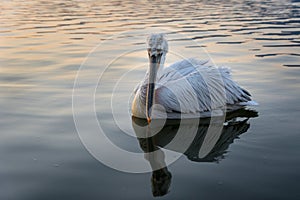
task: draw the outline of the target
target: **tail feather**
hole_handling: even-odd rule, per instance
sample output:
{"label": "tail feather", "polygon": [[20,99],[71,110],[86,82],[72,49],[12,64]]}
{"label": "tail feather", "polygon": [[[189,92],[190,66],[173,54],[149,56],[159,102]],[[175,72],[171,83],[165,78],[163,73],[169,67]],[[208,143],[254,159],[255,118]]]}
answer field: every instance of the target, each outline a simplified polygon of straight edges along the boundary
{"label": "tail feather", "polygon": [[258,106],[259,104],[255,101],[251,100],[253,101],[241,102],[240,101],[239,105],[244,106]]}

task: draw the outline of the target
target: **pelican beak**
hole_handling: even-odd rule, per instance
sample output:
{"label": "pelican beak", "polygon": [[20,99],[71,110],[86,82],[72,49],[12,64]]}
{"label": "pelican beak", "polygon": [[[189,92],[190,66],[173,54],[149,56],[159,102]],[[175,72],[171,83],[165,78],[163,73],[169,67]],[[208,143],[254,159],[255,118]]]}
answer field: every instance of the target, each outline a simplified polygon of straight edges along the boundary
{"label": "pelican beak", "polygon": [[149,54],[149,61],[150,63],[149,68],[150,66],[149,72],[149,76],[147,88],[146,107],[146,115],[148,123],[148,125],[151,121],[151,113],[154,100],[155,96],[155,83],[158,69],[160,64],[161,58],[162,53],[152,54],[149,50],[148,56]]}

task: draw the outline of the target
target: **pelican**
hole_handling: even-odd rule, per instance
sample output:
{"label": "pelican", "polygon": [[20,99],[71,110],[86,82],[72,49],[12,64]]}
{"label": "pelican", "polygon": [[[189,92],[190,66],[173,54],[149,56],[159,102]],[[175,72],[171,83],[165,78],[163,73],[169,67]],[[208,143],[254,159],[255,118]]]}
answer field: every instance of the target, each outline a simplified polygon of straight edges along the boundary
{"label": "pelican", "polygon": [[152,119],[167,118],[171,119],[186,118],[195,118],[210,117],[214,115],[221,115],[227,112],[239,109],[247,105],[256,105],[256,102],[252,101],[250,93],[237,84],[231,77],[230,70],[224,67],[217,67],[211,64],[209,60],[200,60],[193,58],[184,59],[174,63],[168,67],[164,67],[165,58],[168,51],[168,43],[164,33],[156,33],[148,36],[147,41],[147,48],[149,60],[149,67],[143,80],[137,86],[134,91],[134,98],[132,104],[132,116],[145,119],[150,123]]}

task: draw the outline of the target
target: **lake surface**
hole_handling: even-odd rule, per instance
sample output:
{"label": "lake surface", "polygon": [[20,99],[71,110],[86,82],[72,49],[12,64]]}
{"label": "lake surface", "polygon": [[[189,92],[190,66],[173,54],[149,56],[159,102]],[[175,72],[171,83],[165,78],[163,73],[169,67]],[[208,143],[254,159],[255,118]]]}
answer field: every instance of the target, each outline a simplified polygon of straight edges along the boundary
{"label": "lake surface", "polygon": [[[226,1],[217,0],[207,1],[103,1],[87,0],[66,1],[60,0],[46,1],[3,0],[1,4],[0,33],[0,129],[0,199],[25,200],[46,199],[153,199],[153,195],[162,195],[162,199],[299,199],[300,163],[300,122],[300,2],[296,0]],[[179,126],[177,122],[167,123],[155,139],[156,143],[132,137],[140,133],[135,124],[144,126],[143,121],[132,119],[128,113],[133,88],[143,77],[147,66],[146,37],[152,30],[163,30],[169,39],[170,53],[167,64],[179,59],[178,52],[184,57],[188,56],[211,59],[215,64],[230,67],[234,79],[250,92],[259,105],[248,111],[238,112],[224,123],[216,122],[215,126],[221,128],[219,135],[209,134],[208,126],[212,121],[197,123],[190,121],[182,124],[187,139],[191,130],[196,130],[191,147],[183,150],[175,146],[163,147],[176,136]],[[92,101],[72,109],[73,88],[76,77],[80,79],[82,86],[73,90],[86,98],[93,89],[95,96],[95,112],[98,121],[106,135],[114,144],[129,152],[136,152],[143,157],[150,147],[175,156],[182,155],[161,172],[129,173],[114,169],[97,160],[97,155],[89,154],[90,148],[83,140],[86,134],[77,130],[73,117],[74,110],[81,115],[80,124],[84,124],[88,134],[90,122],[88,117]],[[118,163],[114,168],[129,166],[125,156],[117,160],[115,155],[99,141],[100,154],[110,161]],[[142,158],[145,165],[151,169],[147,160]],[[248,116],[248,120],[236,118]],[[115,96],[111,102],[111,91]],[[162,158],[159,162],[168,162]]]}

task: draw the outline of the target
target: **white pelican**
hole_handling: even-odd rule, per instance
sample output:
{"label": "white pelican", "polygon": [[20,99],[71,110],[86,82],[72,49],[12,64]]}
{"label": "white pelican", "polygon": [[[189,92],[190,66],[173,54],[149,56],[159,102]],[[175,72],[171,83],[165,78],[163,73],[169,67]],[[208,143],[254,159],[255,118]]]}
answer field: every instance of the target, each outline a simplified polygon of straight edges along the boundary
{"label": "white pelican", "polygon": [[173,64],[168,67],[164,67],[165,58],[168,51],[168,43],[163,33],[152,34],[147,38],[149,65],[145,78],[135,89],[135,96],[132,105],[132,116],[147,119],[150,124],[151,119],[162,118],[191,118],[208,117],[212,115],[213,111],[220,111],[224,114],[223,110],[231,111],[247,105],[252,105],[256,104],[251,98],[251,94],[232,80],[229,69],[222,67],[215,67],[208,61],[204,61],[192,58],[190,59],[184,59]]}

